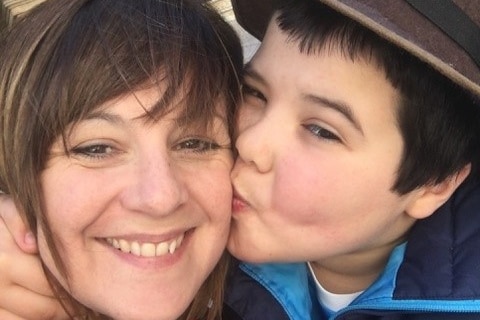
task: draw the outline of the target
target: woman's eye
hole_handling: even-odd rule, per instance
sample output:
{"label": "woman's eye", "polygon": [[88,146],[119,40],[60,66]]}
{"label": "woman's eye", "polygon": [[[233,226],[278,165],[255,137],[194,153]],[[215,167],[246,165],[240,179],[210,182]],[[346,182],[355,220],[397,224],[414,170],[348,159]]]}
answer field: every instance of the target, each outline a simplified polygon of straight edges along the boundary
{"label": "woman's eye", "polygon": [[206,152],[213,150],[219,149],[220,147],[218,144],[212,141],[203,140],[203,139],[192,138],[181,142],[175,147],[175,150],[183,150],[197,152],[199,153]]}
{"label": "woman's eye", "polygon": [[322,139],[329,140],[333,141],[333,142],[337,141],[340,142],[341,140],[337,135],[333,133],[329,130],[317,125],[311,124],[303,126],[317,137]]}
{"label": "woman's eye", "polygon": [[259,99],[263,101],[266,101],[266,97],[259,91],[248,85],[244,83],[242,86],[242,94],[244,98],[252,97],[255,98]]}
{"label": "woman's eye", "polygon": [[80,156],[92,158],[99,159],[107,157],[113,153],[114,152],[114,148],[112,146],[104,144],[92,144],[94,145],[80,146],[76,147],[71,150],[72,153]]}

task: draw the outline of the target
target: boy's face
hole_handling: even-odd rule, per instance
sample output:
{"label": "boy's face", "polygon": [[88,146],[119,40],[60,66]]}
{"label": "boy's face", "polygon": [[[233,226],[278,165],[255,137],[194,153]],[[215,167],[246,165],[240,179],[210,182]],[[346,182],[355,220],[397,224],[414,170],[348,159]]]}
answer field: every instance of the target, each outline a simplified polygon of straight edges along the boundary
{"label": "boy's face", "polygon": [[372,259],[377,252],[383,257],[402,239],[415,220],[407,213],[420,194],[418,190],[401,196],[391,191],[401,159],[403,143],[396,119],[396,110],[400,96],[387,80],[382,70],[363,60],[353,62],[335,50],[308,55],[300,52],[297,43],[291,41],[272,22],[260,48],[246,69],[245,99],[239,111],[237,148],[239,156],[232,174],[235,196],[233,204],[233,222],[228,248],[237,258],[253,262],[284,261],[315,261],[327,264],[345,261],[343,257]]}

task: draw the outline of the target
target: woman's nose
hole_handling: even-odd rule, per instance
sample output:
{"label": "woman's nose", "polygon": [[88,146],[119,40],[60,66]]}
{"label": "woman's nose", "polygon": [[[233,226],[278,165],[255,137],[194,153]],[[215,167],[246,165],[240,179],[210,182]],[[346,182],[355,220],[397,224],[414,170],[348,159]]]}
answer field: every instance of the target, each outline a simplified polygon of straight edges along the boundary
{"label": "woman's nose", "polygon": [[173,212],[187,200],[187,191],[182,181],[181,172],[177,172],[175,164],[167,155],[158,155],[156,156],[151,156],[138,159],[134,165],[132,165],[133,175],[131,183],[129,182],[122,195],[122,205],[130,210],[141,212],[146,214],[159,216],[166,215]]}

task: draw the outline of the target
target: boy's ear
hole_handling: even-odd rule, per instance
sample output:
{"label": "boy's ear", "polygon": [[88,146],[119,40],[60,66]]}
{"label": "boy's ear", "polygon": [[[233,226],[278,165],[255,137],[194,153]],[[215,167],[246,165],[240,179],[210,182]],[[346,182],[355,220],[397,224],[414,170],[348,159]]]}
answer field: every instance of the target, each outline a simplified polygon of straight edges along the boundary
{"label": "boy's ear", "polygon": [[460,170],[443,181],[437,184],[431,185],[426,185],[415,191],[417,195],[407,207],[406,212],[408,215],[416,219],[422,219],[427,217],[434,213],[435,211],[447,201],[458,187],[468,176],[471,170],[471,164],[468,164]]}

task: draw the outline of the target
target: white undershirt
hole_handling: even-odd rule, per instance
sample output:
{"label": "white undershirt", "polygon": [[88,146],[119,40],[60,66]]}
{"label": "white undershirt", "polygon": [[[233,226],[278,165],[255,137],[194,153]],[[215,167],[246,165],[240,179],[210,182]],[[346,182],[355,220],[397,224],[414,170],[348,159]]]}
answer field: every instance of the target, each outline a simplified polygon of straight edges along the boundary
{"label": "white undershirt", "polygon": [[310,263],[308,263],[309,270],[312,276],[315,281],[316,287],[317,298],[321,305],[331,311],[336,312],[341,309],[347,306],[364,291],[346,294],[338,294],[332,293],[323,288],[315,276],[312,267]]}

